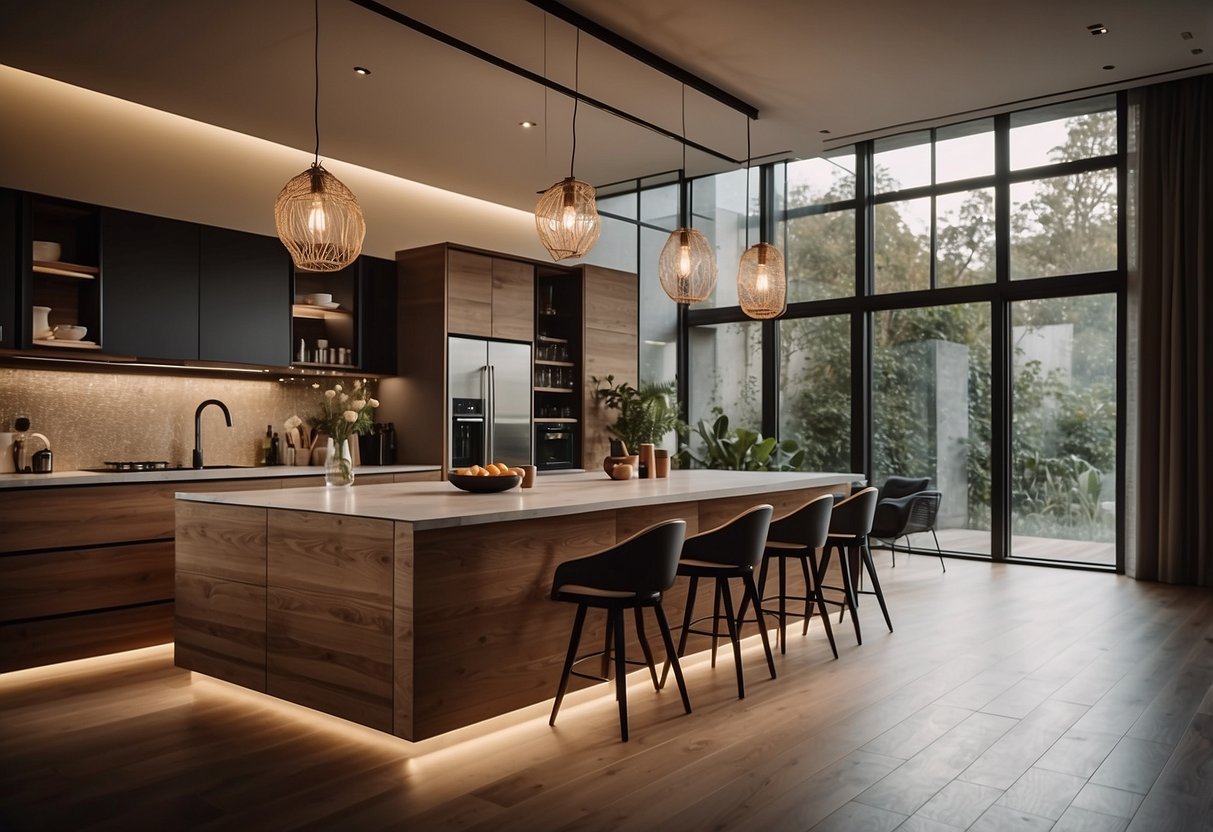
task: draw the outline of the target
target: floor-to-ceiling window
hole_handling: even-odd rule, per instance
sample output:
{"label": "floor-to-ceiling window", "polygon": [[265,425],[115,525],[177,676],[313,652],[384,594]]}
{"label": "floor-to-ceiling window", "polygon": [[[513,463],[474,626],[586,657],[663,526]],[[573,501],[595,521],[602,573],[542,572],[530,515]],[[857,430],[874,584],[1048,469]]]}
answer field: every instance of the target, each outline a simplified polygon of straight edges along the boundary
{"label": "floor-to-ceiling window", "polygon": [[[1117,96],[1103,96],[897,135],[832,151],[824,157],[767,166],[767,198],[749,209],[750,243],[764,227],[784,250],[788,266],[789,311],[773,325],[748,320],[737,306],[733,288],[722,285],[711,302],[687,311],[691,423],[719,409],[804,450],[803,468],[864,471],[877,486],[889,475],[926,476],[944,495],[937,528],[945,550],[968,555],[1113,566],[1116,559],[1121,296],[1124,284],[1120,183],[1123,169]],[[735,193],[744,187],[743,172],[693,182],[695,214],[706,234],[712,228],[721,258],[721,284],[731,282],[747,225]],[[729,220],[720,234],[722,206],[731,206]]]}

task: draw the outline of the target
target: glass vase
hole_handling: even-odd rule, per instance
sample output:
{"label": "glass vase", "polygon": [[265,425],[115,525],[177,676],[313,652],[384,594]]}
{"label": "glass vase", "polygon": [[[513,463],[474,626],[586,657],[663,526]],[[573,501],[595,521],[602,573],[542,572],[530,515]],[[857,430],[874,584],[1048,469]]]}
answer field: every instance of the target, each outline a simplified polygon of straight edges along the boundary
{"label": "glass vase", "polygon": [[329,437],[325,465],[325,482],[328,487],[348,487],[353,485],[354,479],[354,469],[348,439],[343,439],[339,442]]}

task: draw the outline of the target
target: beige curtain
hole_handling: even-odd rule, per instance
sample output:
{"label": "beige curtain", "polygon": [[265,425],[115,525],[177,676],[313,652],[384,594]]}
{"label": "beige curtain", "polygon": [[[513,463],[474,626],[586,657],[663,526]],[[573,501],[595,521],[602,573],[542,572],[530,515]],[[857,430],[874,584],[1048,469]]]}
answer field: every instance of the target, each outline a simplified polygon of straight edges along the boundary
{"label": "beige curtain", "polygon": [[1136,457],[1127,469],[1131,478],[1126,493],[1135,495],[1136,515],[1125,531],[1131,536],[1127,570],[1139,579],[1213,586],[1213,180],[1213,74],[1145,88],[1135,96],[1135,203],[1131,218],[1137,229],[1131,254],[1130,294],[1137,313],[1130,332],[1130,351],[1136,338],[1135,373],[1129,393],[1136,401]]}

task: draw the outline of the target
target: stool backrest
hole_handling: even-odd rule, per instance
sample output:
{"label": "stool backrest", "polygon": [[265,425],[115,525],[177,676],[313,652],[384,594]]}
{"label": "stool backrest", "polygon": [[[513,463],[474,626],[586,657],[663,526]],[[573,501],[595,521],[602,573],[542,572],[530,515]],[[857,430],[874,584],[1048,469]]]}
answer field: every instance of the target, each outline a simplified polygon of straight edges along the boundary
{"label": "stool backrest", "polygon": [[878,490],[874,487],[868,487],[835,504],[832,513],[828,530],[832,534],[860,536],[866,536],[871,531],[878,498]]}
{"label": "stool backrest", "polygon": [[719,526],[686,539],[682,547],[682,558],[732,565],[750,565],[756,569],[760,566],[764,552],[773,509],[770,504],[761,504],[749,509]]}
{"label": "stool backrest", "polygon": [[595,554],[560,564],[555,571],[552,593],[554,598],[562,586],[573,584],[589,586],[604,590],[642,593],[663,592],[671,586],[675,578],[682,545],[685,538],[686,521],[676,519],[654,524],[609,548]]}
{"label": "stool backrest", "polygon": [[799,544],[815,550],[824,546],[829,532],[832,512],[834,508],[834,499],[832,494],[826,494],[812,500],[786,517],[772,523],[767,537],[773,541]]}

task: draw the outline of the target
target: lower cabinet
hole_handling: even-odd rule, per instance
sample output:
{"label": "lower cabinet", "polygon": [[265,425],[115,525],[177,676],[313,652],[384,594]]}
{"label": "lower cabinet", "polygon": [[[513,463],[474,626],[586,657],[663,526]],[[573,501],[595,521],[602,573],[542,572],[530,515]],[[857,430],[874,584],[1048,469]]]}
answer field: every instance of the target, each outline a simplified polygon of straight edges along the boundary
{"label": "lower cabinet", "polygon": [[[0,502],[0,630],[0,673],[173,641],[174,597],[182,597],[180,586],[174,588],[177,492],[237,491],[322,485],[323,477],[275,477],[263,479],[45,487],[4,492]],[[199,628],[213,632],[230,631],[248,636],[246,605],[259,605],[262,620],[267,606],[264,588],[256,599],[231,587],[186,581],[190,592],[223,593],[223,620],[199,622]],[[360,469],[355,485],[389,484],[398,481],[438,479],[438,470],[406,473],[370,473]],[[264,582],[264,562],[260,574]]]}

